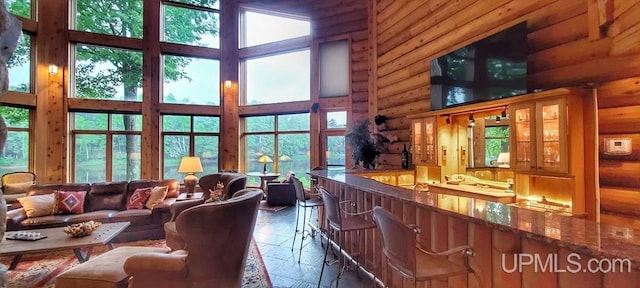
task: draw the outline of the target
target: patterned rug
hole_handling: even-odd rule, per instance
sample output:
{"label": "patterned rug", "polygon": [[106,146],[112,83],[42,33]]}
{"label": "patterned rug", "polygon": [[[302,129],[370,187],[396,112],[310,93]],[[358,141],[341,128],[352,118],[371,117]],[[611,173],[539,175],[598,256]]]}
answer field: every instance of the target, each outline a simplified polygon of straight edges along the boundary
{"label": "patterned rug", "polygon": [[267,205],[266,200],[264,200],[260,202],[260,206],[259,209],[262,210],[276,212],[285,209],[290,206],[285,205],[283,206],[271,206]]}
{"label": "patterned rug", "polygon": [[[7,288],[46,287],[55,287],[55,277],[67,269],[79,264],[72,250],[64,250],[55,252],[40,254],[27,254],[23,256],[16,269],[12,271],[8,271],[8,279]],[[244,273],[242,287],[247,288],[272,287],[270,279],[258,248],[253,239],[250,246]],[[143,246],[166,247],[164,240],[148,240],[135,242],[115,244],[117,246]],[[106,245],[102,247],[95,247],[92,251],[91,258],[107,251]],[[0,262],[8,267],[13,257],[0,257]],[[7,243],[2,243],[1,245],[7,245]]]}

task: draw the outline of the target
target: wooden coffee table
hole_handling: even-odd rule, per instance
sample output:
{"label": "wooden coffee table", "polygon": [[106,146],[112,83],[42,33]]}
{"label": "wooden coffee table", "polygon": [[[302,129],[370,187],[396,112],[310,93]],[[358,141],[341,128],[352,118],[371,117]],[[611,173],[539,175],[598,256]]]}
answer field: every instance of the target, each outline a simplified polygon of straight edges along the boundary
{"label": "wooden coffee table", "polygon": [[115,223],[104,223],[89,236],[74,238],[63,232],[63,227],[50,228],[44,229],[22,230],[22,231],[38,232],[48,237],[35,241],[11,240],[6,239],[6,237],[16,231],[12,231],[5,233],[5,238],[0,245],[0,256],[14,256],[9,268],[9,270],[15,269],[23,254],[34,253],[41,253],[61,250],[72,249],[80,263],[87,261],[89,259],[91,251],[94,246],[105,245],[110,249],[114,248],[113,243],[110,242],[129,226],[131,222],[117,222]]}

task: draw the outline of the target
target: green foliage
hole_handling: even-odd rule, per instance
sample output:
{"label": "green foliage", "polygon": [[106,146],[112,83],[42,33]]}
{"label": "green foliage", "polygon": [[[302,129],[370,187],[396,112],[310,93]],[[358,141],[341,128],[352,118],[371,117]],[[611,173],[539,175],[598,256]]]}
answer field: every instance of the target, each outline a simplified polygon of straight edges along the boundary
{"label": "green foliage", "polygon": [[351,146],[352,150],[352,160],[356,163],[362,163],[362,166],[367,169],[371,169],[375,168],[376,160],[380,153],[375,143],[372,139],[369,127],[369,121],[367,120],[353,123],[346,133],[345,138],[347,145]]}
{"label": "green foliage", "polygon": [[492,160],[496,160],[500,152],[509,152],[509,126],[495,126],[491,127],[485,127],[485,161],[488,166]]}

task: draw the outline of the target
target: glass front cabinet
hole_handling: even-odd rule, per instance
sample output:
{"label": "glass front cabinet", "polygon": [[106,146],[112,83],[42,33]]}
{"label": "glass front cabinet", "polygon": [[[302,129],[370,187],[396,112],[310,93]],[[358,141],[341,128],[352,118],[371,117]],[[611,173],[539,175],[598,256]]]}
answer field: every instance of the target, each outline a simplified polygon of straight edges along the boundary
{"label": "glass front cabinet", "polygon": [[511,123],[514,128],[512,135],[512,150],[510,167],[515,170],[520,170],[544,172],[568,173],[568,162],[567,111],[566,98],[510,105]]}
{"label": "glass front cabinet", "polygon": [[433,166],[437,165],[437,149],[436,151],[437,144],[436,121],[436,116],[432,117],[422,118],[412,120],[412,159],[414,165],[429,165]]}

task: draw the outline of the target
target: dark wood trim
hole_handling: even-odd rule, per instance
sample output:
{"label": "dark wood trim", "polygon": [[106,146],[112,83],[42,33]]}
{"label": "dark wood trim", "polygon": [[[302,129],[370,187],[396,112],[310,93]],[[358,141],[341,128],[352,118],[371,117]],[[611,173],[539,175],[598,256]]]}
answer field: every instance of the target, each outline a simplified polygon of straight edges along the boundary
{"label": "dark wood trim", "polygon": [[302,50],[310,47],[311,43],[311,37],[309,36],[300,37],[271,43],[268,43],[239,49],[239,56],[241,59],[245,58],[262,57],[270,55],[286,53],[292,52],[298,50]]}
{"label": "dark wood trim", "polygon": [[179,56],[194,57],[210,59],[220,59],[221,55],[220,49],[187,45],[165,42],[160,42],[160,50],[163,55],[172,55]]}
{"label": "dark wood trim", "polygon": [[68,30],[69,37],[69,41],[73,43],[85,44],[101,46],[127,49],[136,50],[142,50],[143,43],[143,39],[121,37],[112,35],[95,33],[82,31],[72,30]]}

